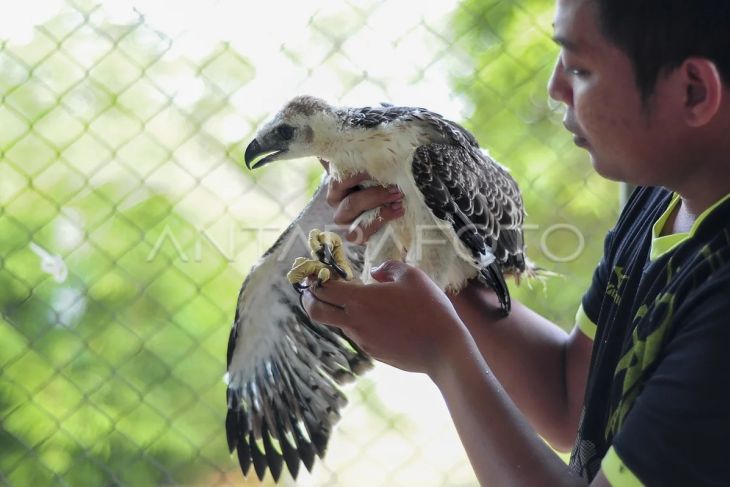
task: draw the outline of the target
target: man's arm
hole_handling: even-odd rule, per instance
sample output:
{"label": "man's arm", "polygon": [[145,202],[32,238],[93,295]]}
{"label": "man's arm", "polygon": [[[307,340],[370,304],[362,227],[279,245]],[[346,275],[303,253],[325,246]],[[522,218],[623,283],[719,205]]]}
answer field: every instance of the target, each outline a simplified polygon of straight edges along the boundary
{"label": "man's arm", "polygon": [[[473,468],[482,485],[526,485],[583,486],[587,483],[569,470],[567,466],[535,433],[502,386],[497,377],[493,374],[475,344],[464,343],[462,352],[433,371],[430,375],[442,393]],[[591,485],[597,487],[605,487],[610,485],[601,470]]]}
{"label": "man's arm", "polygon": [[477,345],[482,356],[488,357],[489,366],[509,395],[539,434],[543,436],[554,448],[565,451],[571,448],[575,440],[580,413],[582,406],[593,342],[576,327],[569,335],[556,325],[518,302],[514,301],[511,313],[506,317],[501,316],[497,298],[493,291],[476,283],[472,283],[451,299],[455,308]]}
{"label": "man's arm", "polygon": [[330,281],[319,287],[312,287],[304,293],[303,303],[310,316],[317,321],[342,328],[368,352],[380,360],[402,369],[428,374],[441,391],[478,478],[483,485],[586,485],[585,481],[571,472],[560,457],[538,436],[493,373],[470,333],[445,294],[422,271],[399,262],[389,262],[371,272],[378,283],[365,285],[357,282]]}

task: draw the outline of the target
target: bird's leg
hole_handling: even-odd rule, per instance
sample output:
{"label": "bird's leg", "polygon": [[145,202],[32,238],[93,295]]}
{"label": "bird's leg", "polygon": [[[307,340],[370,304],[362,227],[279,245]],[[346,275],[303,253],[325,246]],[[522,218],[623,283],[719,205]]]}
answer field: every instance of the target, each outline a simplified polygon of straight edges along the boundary
{"label": "bird's leg", "polygon": [[330,279],[331,275],[329,267],[325,264],[315,259],[308,259],[304,257],[297,257],[294,262],[291,269],[287,274],[287,278],[297,291],[301,291],[309,286],[301,284],[304,279],[311,275],[316,275],[318,283],[320,284]]}
{"label": "bird's leg", "polygon": [[373,267],[378,266],[387,260],[403,261],[405,256],[405,247],[397,232],[394,224],[390,223],[385,225],[369,238],[365,253],[361,279],[365,283],[369,283],[374,281],[370,271]]}
{"label": "bird's leg", "polygon": [[380,214],[381,207],[377,207],[370,210],[365,211],[358,216],[350,225],[348,231],[353,232],[360,228],[364,228],[370,226],[373,222],[378,221],[382,221],[382,217]]}
{"label": "bird's leg", "polygon": [[353,276],[350,264],[346,256],[341,237],[335,233],[315,229],[310,232],[308,242],[310,249],[313,258],[298,257],[293,264],[292,268],[287,274],[287,279],[299,292],[307,287],[300,283],[310,275],[316,275],[319,286],[332,277],[332,272],[346,280],[351,280]]}
{"label": "bird's leg", "polygon": [[313,229],[309,235],[309,244],[312,256],[325,265],[335,270],[340,277],[346,280],[351,280],[353,275],[350,264],[346,256],[345,251],[341,237],[337,234],[332,232]]}

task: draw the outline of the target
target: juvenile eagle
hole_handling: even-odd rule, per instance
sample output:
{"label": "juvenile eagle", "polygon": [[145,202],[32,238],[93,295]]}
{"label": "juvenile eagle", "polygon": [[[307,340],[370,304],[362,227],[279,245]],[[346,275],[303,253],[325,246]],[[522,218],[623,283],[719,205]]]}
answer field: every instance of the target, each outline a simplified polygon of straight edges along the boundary
{"label": "juvenile eagle", "polygon": [[[473,135],[459,125],[423,108],[391,106],[356,108],[334,107],[314,97],[303,96],[293,99],[261,129],[245,151],[245,163],[251,170],[278,160],[315,156],[329,161],[330,177],[339,179],[364,171],[373,179],[367,185],[397,185],[403,194],[404,216],[385,225],[369,239],[363,255],[355,255],[353,266],[367,282],[370,268],[388,259],[404,260],[421,268],[444,290],[457,293],[473,277],[494,288],[504,313],[510,311],[510,296],[503,274],[518,276],[530,270],[525,260],[522,225],[525,212],[517,185],[507,171],[482,151]],[[325,203],[326,190],[324,181],[311,202],[251,271],[240,292],[228,348],[227,433],[230,452],[236,449],[245,476],[252,462],[260,479],[268,466],[277,480],[284,461],[295,478],[301,461],[311,470],[315,454],[322,455],[345,398],[336,385],[370,368],[371,358],[338,330],[311,321],[299,306],[297,293],[284,277],[293,260],[307,252],[302,238],[291,238],[332,224],[333,212]],[[354,224],[366,224],[378,217],[378,209],[363,214]]]}

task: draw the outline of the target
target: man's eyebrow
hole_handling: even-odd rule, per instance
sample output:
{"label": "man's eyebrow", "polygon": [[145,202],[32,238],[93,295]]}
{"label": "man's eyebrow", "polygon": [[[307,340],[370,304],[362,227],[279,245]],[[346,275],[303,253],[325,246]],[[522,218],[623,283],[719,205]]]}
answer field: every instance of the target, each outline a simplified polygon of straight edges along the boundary
{"label": "man's eyebrow", "polygon": [[555,43],[567,50],[572,51],[578,51],[578,45],[573,41],[563,36],[555,34],[552,39]]}

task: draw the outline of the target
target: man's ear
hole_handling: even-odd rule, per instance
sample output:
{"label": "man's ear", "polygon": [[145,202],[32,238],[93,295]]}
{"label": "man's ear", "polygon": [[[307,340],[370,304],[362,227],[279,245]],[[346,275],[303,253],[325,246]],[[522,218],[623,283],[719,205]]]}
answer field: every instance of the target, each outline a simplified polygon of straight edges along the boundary
{"label": "man's ear", "polygon": [[714,62],[705,58],[693,57],[685,60],[675,72],[682,87],[684,98],[682,110],[685,120],[689,126],[700,127],[710,122],[715,116],[719,110],[724,92],[722,78]]}

